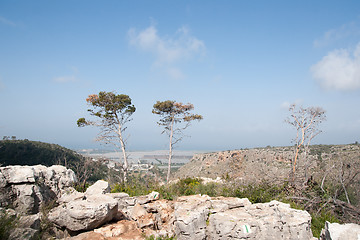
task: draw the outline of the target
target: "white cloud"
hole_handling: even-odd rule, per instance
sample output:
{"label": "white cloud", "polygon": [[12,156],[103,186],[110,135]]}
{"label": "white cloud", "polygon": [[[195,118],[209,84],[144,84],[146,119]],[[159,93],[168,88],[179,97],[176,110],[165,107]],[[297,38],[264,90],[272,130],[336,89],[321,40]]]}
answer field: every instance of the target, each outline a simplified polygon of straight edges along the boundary
{"label": "white cloud", "polygon": [[172,37],[166,36],[160,36],[155,26],[152,25],[144,30],[138,31],[132,27],[128,32],[129,43],[139,49],[153,54],[155,58],[153,65],[153,67],[163,68],[164,71],[176,79],[183,78],[184,76],[179,68],[173,66],[183,60],[187,60],[198,55],[201,55],[205,53],[205,44],[200,40],[190,35],[188,28],[184,27],[179,28]]}
{"label": "white cloud", "polygon": [[13,22],[1,16],[0,17],[0,23],[10,26],[15,26],[17,25]]}
{"label": "white cloud", "polygon": [[63,76],[54,78],[53,80],[58,83],[63,83],[72,82],[76,81],[76,77],[73,75],[69,76]]}
{"label": "white cloud", "polygon": [[355,49],[356,50],[351,51],[347,49],[338,49],[330,52],[317,63],[311,67],[312,76],[321,84],[321,86],[327,89],[344,90],[354,90],[360,88],[360,42]]}
{"label": "white cloud", "polygon": [[326,32],[325,32],[323,36],[317,39],[313,42],[314,47],[323,47],[331,44],[337,41],[351,37],[356,37],[360,36],[360,28],[359,24],[355,21],[343,25],[337,28],[332,29]]}

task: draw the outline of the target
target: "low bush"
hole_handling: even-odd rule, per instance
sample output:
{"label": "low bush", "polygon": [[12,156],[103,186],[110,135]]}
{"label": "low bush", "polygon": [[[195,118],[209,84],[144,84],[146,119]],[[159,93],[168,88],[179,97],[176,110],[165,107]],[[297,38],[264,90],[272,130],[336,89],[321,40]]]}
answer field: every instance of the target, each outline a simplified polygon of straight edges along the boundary
{"label": "low bush", "polygon": [[16,215],[11,215],[7,213],[5,209],[1,209],[0,212],[0,239],[6,240],[7,239],[8,239],[11,233],[16,226],[18,222],[18,217],[17,219]]}

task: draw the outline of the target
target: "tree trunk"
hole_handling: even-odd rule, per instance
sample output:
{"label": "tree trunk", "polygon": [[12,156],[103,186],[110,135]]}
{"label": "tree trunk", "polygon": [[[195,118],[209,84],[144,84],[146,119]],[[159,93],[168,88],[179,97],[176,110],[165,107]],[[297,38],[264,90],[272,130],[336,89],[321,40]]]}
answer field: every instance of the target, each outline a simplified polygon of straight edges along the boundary
{"label": "tree trunk", "polygon": [[171,168],[172,152],[172,148],[173,142],[172,144],[173,134],[173,127],[174,121],[174,117],[173,115],[170,127],[170,131],[169,144],[169,150],[168,165],[167,180],[166,180],[168,184],[170,177]]}
{"label": "tree trunk", "polygon": [[122,137],[121,129],[121,125],[119,125],[118,132],[119,137],[121,145],[121,147],[123,155],[124,162],[123,167],[124,175],[123,180],[125,184],[127,181],[128,165],[127,157],[126,153],[125,144]]}

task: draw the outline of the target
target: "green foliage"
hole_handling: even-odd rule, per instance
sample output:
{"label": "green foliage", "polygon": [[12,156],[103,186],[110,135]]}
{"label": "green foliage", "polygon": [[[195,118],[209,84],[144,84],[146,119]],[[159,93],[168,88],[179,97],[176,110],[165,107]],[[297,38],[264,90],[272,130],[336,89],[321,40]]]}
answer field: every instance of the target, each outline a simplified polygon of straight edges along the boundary
{"label": "green foliage", "polygon": [[73,185],[74,189],[79,192],[85,192],[86,190],[90,185],[89,183],[81,184],[83,183],[77,183]]}
{"label": "green foliage", "polygon": [[41,164],[47,166],[49,166],[57,164],[61,165],[65,165],[65,160],[67,165],[71,167],[76,163],[84,160],[83,156],[69,149],[67,149],[56,144],[52,144],[34,141],[24,140],[14,140],[10,141],[0,141],[0,162],[2,166],[13,165],[34,165]]}
{"label": "green foliage", "polygon": [[18,217],[17,219],[16,215],[9,215],[6,211],[5,209],[1,209],[0,212],[0,239],[6,240],[7,239],[8,239],[13,229],[16,228],[17,223],[18,221]]}
{"label": "green foliage", "polygon": [[124,192],[128,194],[130,195],[128,196],[135,196],[146,195],[153,191],[153,189],[157,188],[153,185],[146,184],[150,182],[148,182],[144,179],[140,177],[129,177],[129,178],[126,184],[124,183],[118,183],[113,186],[112,187],[111,192],[113,193],[120,192]]}
{"label": "green foliage", "polygon": [[[133,114],[136,110],[135,106],[131,103],[131,99],[128,95],[122,94],[117,94],[113,92],[108,92],[102,91],[97,94],[93,94],[88,96],[87,101],[91,107],[87,110],[91,115],[101,119],[103,127],[109,127],[109,125],[117,125],[119,120],[121,121],[125,118]],[[78,127],[82,127],[88,125],[96,125],[92,122],[86,121],[85,118],[79,118],[77,122]]]}
{"label": "green foliage", "polygon": [[167,237],[169,236],[163,237],[156,237],[156,239],[154,235],[150,235],[152,236],[146,237],[146,240],[176,240],[176,237]]}
{"label": "green foliage", "polygon": [[322,212],[318,214],[315,213],[311,214],[312,218],[311,225],[311,229],[314,237],[315,237],[319,238],[320,236],[321,230],[324,228],[326,220],[327,221],[332,223],[337,222],[335,223],[340,223],[340,222],[332,213],[325,210],[324,211],[320,211]]}
{"label": "green foliage", "polygon": [[265,182],[257,185],[249,185],[237,188],[235,191],[235,197],[244,198],[248,198],[250,202],[255,203],[259,203],[270,202],[271,200],[275,200],[280,198],[285,194],[284,192],[286,188],[284,187],[280,187],[276,185],[269,185],[271,184]]}

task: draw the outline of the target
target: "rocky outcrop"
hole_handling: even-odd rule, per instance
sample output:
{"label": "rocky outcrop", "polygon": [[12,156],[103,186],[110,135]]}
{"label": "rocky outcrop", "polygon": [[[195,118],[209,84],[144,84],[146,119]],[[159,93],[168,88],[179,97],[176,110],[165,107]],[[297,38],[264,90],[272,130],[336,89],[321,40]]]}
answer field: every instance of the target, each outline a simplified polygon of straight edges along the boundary
{"label": "rocky outcrop", "polygon": [[310,228],[311,217],[307,212],[293,209],[287,204],[275,201],[269,203],[249,205],[242,208],[234,208],[219,212],[215,214],[211,214],[208,220],[208,239],[216,239],[220,240],[225,239],[272,239],[276,240],[283,239],[312,239],[312,236]]}
{"label": "rocky outcrop", "polygon": [[161,236],[175,236],[179,240],[226,239],[255,239],[259,240],[276,239],[299,239],[304,240],[309,239],[313,239],[310,227],[311,219],[310,215],[305,211],[297,210],[290,208],[289,204],[273,201],[269,203],[257,204],[252,204],[246,199],[218,197],[214,198],[204,195],[183,196],[178,198],[177,201],[158,200],[141,204],[134,198],[129,197],[125,195],[121,200],[123,204],[126,198],[133,199],[135,203],[127,213],[122,212],[126,219],[95,229],[90,233],[84,233],[71,239],[86,239],[85,237],[96,239],[111,239],[115,237],[118,239],[144,239],[144,235],[148,236],[153,235],[156,237]]}
{"label": "rocky outcrop", "polygon": [[55,165],[50,167],[47,167],[40,165],[34,166],[9,166],[0,168],[0,206],[3,207],[12,206],[18,213],[27,214],[34,214],[38,213],[41,205],[52,200],[56,199],[61,196],[64,189],[71,186],[76,181],[76,177],[73,171],[62,166]]}
{"label": "rocky outcrop", "polygon": [[[159,193],[153,192],[145,196],[131,197],[125,193],[110,193],[108,182],[100,181],[89,187],[85,193],[81,193],[70,187],[75,178],[72,171],[59,166],[47,168],[43,166],[35,166],[31,167],[24,167],[24,172],[18,167],[0,168],[0,178],[1,204],[11,203],[20,216],[19,220],[21,227],[12,232],[13,239],[30,239],[38,234],[42,217],[38,212],[39,206],[50,199],[57,201],[55,207],[47,214],[46,219],[55,226],[60,235],[70,234],[72,240],[89,239],[143,239],[147,236],[175,236],[179,240],[226,239],[312,239],[312,234],[310,229],[311,217],[307,212],[293,209],[287,204],[275,201],[259,204],[251,204],[248,199],[244,199],[225,197],[211,197],[204,195],[183,196],[174,201],[159,199]],[[12,197],[4,196],[6,192]]]}

